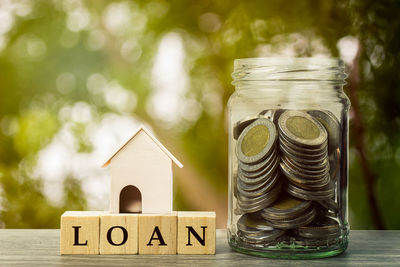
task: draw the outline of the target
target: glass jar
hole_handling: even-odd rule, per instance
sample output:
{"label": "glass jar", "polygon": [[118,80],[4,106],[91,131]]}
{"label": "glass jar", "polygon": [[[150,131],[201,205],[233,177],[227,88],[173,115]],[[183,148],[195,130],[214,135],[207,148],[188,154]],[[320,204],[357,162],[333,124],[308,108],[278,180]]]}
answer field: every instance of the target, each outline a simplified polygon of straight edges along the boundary
{"label": "glass jar", "polygon": [[229,189],[228,242],[233,249],[242,253],[275,258],[317,258],[333,256],[341,253],[347,248],[349,228],[348,221],[348,189],[348,116],[350,101],[343,91],[345,75],[343,62],[337,59],[319,58],[251,58],[234,60],[233,84],[236,89],[228,101],[229,138]]}

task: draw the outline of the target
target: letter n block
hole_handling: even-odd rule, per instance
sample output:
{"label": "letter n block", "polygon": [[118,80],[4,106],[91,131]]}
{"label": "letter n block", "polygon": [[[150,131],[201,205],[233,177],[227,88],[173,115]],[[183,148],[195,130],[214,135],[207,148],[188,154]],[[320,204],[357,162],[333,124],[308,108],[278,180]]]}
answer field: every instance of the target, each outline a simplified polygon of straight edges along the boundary
{"label": "letter n block", "polygon": [[94,211],[67,211],[61,216],[60,235],[60,254],[99,254],[99,233],[100,215],[104,212]]}
{"label": "letter n block", "polygon": [[215,212],[178,212],[178,233],[177,250],[178,254],[215,254],[216,240],[216,216]]}
{"label": "letter n block", "polygon": [[177,216],[176,212],[169,214],[143,214],[139,215],[139,254],[176,254],[177,252],[176,242],[177,236]]}
{"label": "letter n block", "polygon": [[110,214],[104,213],[100,218],[100,254],[138,254],[138,214]]}

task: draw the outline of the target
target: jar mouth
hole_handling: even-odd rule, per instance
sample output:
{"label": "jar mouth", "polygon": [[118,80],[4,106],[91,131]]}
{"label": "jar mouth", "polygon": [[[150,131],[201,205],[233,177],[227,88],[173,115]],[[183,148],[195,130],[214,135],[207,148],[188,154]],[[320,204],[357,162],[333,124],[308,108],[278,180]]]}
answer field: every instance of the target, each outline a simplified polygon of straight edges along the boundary
{"label": "jar mouth", "polygon": [[307,57],[271,57],[269,58],[250,58],[236,59],[234,62],[234,71],[232,75],[234,85],[240,81],[330,81],[344,84],[344,79],[347,77],[344,71],[345,66],[342,60],[335,58]]}

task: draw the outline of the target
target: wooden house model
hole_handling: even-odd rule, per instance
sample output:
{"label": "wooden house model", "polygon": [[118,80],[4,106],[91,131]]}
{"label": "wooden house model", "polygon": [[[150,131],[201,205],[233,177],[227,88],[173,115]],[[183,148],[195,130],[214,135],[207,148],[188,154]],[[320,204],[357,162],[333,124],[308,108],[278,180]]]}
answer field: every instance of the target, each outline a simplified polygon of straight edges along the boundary
{"label": "wooden house model", "polygon": [[102,167],[110,166],[111,181],[110,202],[110,213],[168,213],[172,212],[173,186],[172,164],[174,163],[182,169],[183,165],[142,125],[136,132]]}

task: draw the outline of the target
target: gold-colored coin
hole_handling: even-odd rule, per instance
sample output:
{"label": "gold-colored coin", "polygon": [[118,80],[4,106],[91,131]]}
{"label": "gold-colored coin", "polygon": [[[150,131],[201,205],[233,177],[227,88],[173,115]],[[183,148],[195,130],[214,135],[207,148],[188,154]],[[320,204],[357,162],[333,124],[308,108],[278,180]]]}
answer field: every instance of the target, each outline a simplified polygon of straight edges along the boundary
{"label": "gold-colored coin", "polygon": [[249,157],[254,156],[261,152],[265,147],[268,143],[270,137],[269,128],[264,125],[257,125],[252,128],[249,131],[244,137],[241,145],[241,149],[244,155]]}
{"label": "gold-colored coin", "polygon": [[244,163],[250,164],[254,164],[258,163],[263,160],[273,152],[276,143],[277,137],[277,133],[275,125],[269,120],[264,118],[260,118],[255,121],[245,128],[239,137],[236,148],[236,153],[239,160]]}
{"label": "gold-colored coin", "polygon": [[313,139],[317,138],[320,134],[320,132],[317,126],[313,122],[308,119],[304,117],[296,116],[294,116],[287,119],[286,124],[289,131],[296,136],[303,139]]}

